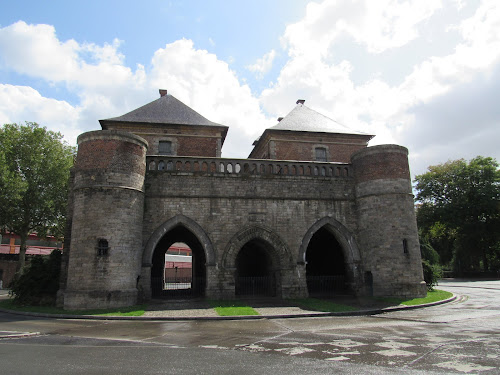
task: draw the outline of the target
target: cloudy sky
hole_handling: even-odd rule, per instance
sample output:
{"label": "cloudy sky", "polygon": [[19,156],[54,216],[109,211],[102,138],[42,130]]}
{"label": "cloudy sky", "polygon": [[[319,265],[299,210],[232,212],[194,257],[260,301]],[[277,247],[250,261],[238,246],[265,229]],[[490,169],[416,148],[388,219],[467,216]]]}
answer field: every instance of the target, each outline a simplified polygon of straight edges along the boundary
{"label": "cloudy sky", "polygon": [[225,157],[248,157],[254,139],[294,108],[297,99],[305,99],[307,106],[355,130],[377,135],[370,144],[396,143],[409,147],[412,175],[423,173],[428,166],[459,158],[469,159],[478,155],[491,156],[500,161],[500,0],[329,0],[314,2],[303,0],[264,0],[240,1],[214,0],[137,0],[33,1],[0,1],[0,124],[33,121],[62,133],[70,144],[75,144],[77,135],[85,131],[100,129],[98,119],[118,116],[158,98],[158,89],[164,89],[209,119],[231,127],[222,152]]}

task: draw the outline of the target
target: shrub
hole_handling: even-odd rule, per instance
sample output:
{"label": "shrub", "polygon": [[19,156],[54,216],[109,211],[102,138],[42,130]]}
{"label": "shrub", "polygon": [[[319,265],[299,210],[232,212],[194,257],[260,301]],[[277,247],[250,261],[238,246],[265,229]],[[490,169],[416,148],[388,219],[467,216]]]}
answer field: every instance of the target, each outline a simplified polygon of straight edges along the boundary
{"label": "shrub", "polygon": [[433,248],[429,241],[426,237],[421,236],[420,239],[420,247],[422,258],[422,259],[427,261],[431,264],[439,264],[440,262],[440,257],[436,250]]}
{"label": "shrub", "polygon": [[435,285],[437,285],[438,281],[442,276],[442,270],[440,266],[436,264],[432,264],[425,260],[423,260],[422,263],[424,278],[424,279],[426,283],[428,291],[432,291]]}
{"label": "shrub", "polygon": [[56,294],[59,288],[59,281],[61,261],[61,252],[55,249],[49,256],[34,256],[22,274],[17,274],[11,284],[11,289],[10,293],[14,298],[14,302],[19,304],[42,305],[55,305]]}

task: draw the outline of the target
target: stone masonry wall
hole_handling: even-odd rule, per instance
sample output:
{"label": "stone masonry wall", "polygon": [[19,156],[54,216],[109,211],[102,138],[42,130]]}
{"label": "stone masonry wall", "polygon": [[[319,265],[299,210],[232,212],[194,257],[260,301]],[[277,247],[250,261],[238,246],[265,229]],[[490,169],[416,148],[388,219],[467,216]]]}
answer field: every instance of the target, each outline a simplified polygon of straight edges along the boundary
{"label": "stone masonry wall", "polygon": [[425,284],[423,280],[420,251],[407,158],[407,150],[400,146],[385,145],[371,147],[353,155],[353,166],[356,182],[356,193],[357,213],[359,229],[358,242],[363,255],[365,272],[371,272],[373,279],[373,294],[379,296],[417,297],[425,295]]}
{"label": "stone masonry wall", "polygon": [[[79,137],[79,148],[74,174],[73,214],[71,236],[71,250],[68,265],[68,278],[64,298],[65,309],[86,308],[102,308],[131,305],[137,302],[137,279],[140,274],[140,267],[142,252],[142,227],[144,200],[143,186],[144,182],[146,143],[138,137],[131,134],[112,131],[88,132]],[[99,248],[100,240],[106,241],[108,249]]]}
{"label": "stone masonry wall", "polygon": [[[246,160],[178,158],[172,161],[167,158],[151,157],[146,172],[146,153],[148,145],[144,139],[130,133],[108,130],[85,133],[79,137],[79,149],[74,172],[72,203],[73,211],[66,289],[62,297],[65,309],[113,307],[135,304],[141,297],[150,297],[151,267],[155,246],[167,232],[181,224],[196,237],[205,251],[207,283],[206,295],[210,298],[234,298],[235,286],[236,256],[243,246],[254,238],[266,242],[278,287],[278,298],[307,297],[304,256],[308,242],[315,231],[324,226],[331,231],[343,248],[349,285],[358,296],[371,289],[376,296],[419,296],[425,293],[406,149],[400,146],[388,145],[363,148],[352,155],[352,164],[316,163]],[[99,240],[106,240],[108,246],[104,255],[99,250]],[[157,170],[163,158],[165,169]],[[363,285],[373,279],[373,285]]]}
{"label": "stone masonry wall", "polygon": [[224,270],[224,255],[232,239],[243,230],[254,227],[265,228],[278,236],[284,242],[292,262],[281,261],[282,297],[304,296],[305,279],[297,280],[297,273],[304,273],[304,265],[297,265],[300,245],[306,232],[321,218],[330,217],[340,222],[352,232],[356,231],[356,222],[352,178],[333,178],[273,176],[217,175],[189,173],[167,173],[157,171],[148,173],[146,180],[146,198],[143,235],[145,245],[154,230],[176,215],[182,215],[196,221],[209,236],[215,253],[215,266],[208,271],[217,281],[207,293],[220,297],[228,296],[234,270]]}

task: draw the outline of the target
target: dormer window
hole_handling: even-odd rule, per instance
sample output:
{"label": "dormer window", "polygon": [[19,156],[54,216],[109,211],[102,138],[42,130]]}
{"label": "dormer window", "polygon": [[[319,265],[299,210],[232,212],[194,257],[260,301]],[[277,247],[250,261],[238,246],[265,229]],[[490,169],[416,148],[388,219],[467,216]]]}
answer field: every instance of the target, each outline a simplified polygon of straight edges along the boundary
{"label": "dormer window", "polygon": [[159,141],[158,149],[158,153],[161,155],[171,155],[172,153],[172,142],[170,141]]}
{"label": "dormer window", "polygon": [[316,147],[315,150],[315,160],[321,162],[326,162],[327,160],[327,152],[326,148],[322,147]]}

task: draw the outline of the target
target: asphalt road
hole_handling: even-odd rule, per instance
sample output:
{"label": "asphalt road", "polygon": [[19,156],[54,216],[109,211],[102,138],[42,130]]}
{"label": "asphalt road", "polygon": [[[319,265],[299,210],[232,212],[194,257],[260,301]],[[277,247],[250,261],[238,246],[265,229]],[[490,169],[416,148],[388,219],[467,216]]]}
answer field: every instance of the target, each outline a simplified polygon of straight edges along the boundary
{"label": "asphalt road", "polygon": [[441,282],[438,288],[451,291],[460,296],[455,302],[435,307],[363,317],[328,317],[231,321],[108,321],[65,319],[47,319],[0,313],[0,374],[276,374],[430,374],[464,373],[477,374],[500,374],[500,281],[455,282]]}

